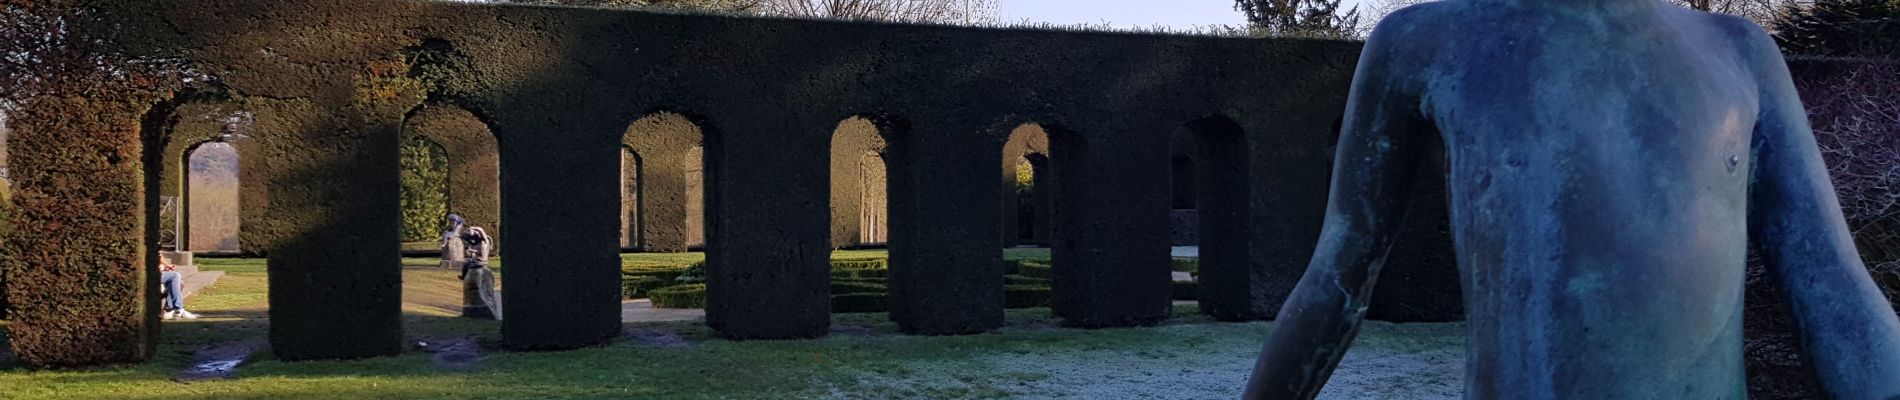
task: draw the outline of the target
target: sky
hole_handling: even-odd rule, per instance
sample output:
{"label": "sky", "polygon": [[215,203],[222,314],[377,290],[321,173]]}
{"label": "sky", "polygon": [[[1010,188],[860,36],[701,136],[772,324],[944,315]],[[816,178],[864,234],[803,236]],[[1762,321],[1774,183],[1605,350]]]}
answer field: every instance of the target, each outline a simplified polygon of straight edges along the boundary
{"label": "sky", "polygon": [[[1002,21],[1011,23],[1020,21],[1045,22],[1064,25],[1108,23],[1115,27],[1127,28],[1160,25],[1183,30],[1191,29],[1198,25],[1222,24],[1238,26],[1244,24],[1244,17],[1234,9],[1234,0],[1001,0],[999,5]],[[1345,9],[1360,3],[1373,3],[1365,0],[1343,0],[1341,8]]]}

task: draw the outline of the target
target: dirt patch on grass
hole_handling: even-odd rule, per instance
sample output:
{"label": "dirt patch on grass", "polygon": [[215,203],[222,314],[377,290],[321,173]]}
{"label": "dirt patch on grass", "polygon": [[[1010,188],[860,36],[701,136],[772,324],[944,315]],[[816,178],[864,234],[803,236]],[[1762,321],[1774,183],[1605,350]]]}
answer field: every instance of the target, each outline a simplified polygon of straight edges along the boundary
{"label": "dirt patch on grass", "polygon": [[691,347],[689,341],[683,336],[674,330],[661,328],[627,328],[624,335],[632,343],[646,347],[670,349]]}
{"label": "dirt patch on grass", "polygon": [[173,379],[178,382],[188,382],[219,379],[229,379],[236,378],[236,369],[252,360],[253,355],[269,346],[264,338],[251,338],[245,340],[215,344],[202,347],[196,351],[186,369]]}

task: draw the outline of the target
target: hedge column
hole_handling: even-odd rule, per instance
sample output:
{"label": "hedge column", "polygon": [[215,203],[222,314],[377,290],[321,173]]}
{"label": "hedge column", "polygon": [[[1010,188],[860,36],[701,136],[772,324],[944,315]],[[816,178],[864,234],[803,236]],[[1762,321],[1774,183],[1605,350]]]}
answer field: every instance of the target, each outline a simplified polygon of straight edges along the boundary
{"label": "hedge column", "polygon": [[10,115],[14,210],[5,243],[6,290],[12,306],[9,342],[22,361],[35,366],[54,367],[139,362],[153,356],[157,335],[156,265],[145,240],[148,212],[140,123],[145,107],[132,104],[63,97],[29,99]]}
{"label": "hedge column", "polygon": [[1053,310],[1065,326],[1089,328],[1151,325],[1166,319],[1171,309],[1169,200],[1167,135],[1153,132],[1169,132],[1173,127],[1126,116],[1087,126],[1102,130],[1080,133],[1048,125],[1055,190],[1053,213]]}
{"label": "hedge column", "polygon": [[401,352],[401,277],[399,251],[400,214],[397,141],[402,110],[372,109],[304,100],[254,101],[258,137],[263,139],[268,157],[285,162],[275,163],[269,184],[269,210],[284,235],[268,253],[271,348],[279,358],[288,360],[345,359],[395,355]]}
{"label": "hedge column", "polygon": [[904,332],[919,334],[964,334],[984,332],[1002,326],[1004,314],[1000,243],[997,219],[971,217],[1002,214],[1002,186],[995,184],[999,164],[992,158],[966,156],[972,154],[995,154],[996,143],[972,132],[981,132],[981,128],[930,125],[913,132],[898,132],[886,152],[891,162],[890,175],[891,254],[890,307],[893,319]]}
{"label": "hedge column", "polygon": [[1258,269],[1250,256],[1250,204],[1251,186],[1248,142],[1238,126],[1225,117],[1210,117],[1188,123],[1183,129],[1192,139],[1197,162],[1195,196],[1199,217],[1199,278],[1197,298],[1202,312],[1222,321],[1246,321],[1272,318],[1278,310],[1262,298],[1264,290],[1255,290],[1259,280],[1254,278]]}
{"label": "hedge column", "polygon": [[504,234],[509,240],[502,277],[503,338],[508,348],[534,351],[575,349],[607,342],[621,332],[619,226],[621,148],[618,133],[625,129],[624,121],[599,110],[612,108],[608,104],[571,102],[558,92],[571,89],[560,81],[511,97],[514,103],[498,105],[495,130],[503,144],[501,160],[501,202]]}
{"label": "hedge column", "polygon": [[723,130],[706,134],[707,184],[711,190],[706,202],[709,235],[707,267],[707,322],[724,337],[738,339],[788,339],[820,337],[830,331],[829,253],[829,200],[827,143],[823,135],[797,135],[792,132],[832,132],[837,121],[813,120],[761,107],[749,117],[713,121]]}

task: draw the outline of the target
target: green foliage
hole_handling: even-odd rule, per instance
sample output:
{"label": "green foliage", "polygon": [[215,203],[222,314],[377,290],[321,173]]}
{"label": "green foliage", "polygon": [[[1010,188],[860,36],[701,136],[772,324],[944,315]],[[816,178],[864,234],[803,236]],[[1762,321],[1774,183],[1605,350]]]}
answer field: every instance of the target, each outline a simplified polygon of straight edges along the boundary
{"label": "green foliage", "polygon": [[448,212],[448,173],[446,152],[441,146],[420,137],[413,137],[403,142],[400,149],[402,240],[408,242],[432,241],[437,239],[446,226],[446,216]]}
{"label": "green foliage", "polygon": [[1051,307],[1052,287],[1041,285],[1006,285],[1004,292],[1004,307],[1008,309],[1046,307]]}
{"label": "green foliage", "polygon": [[1235,9],[1244,14],[1252,31],[1256,35],[1349,39],[1358,37],[1359,14],[1356,6],[1342,14],[1339,9],[1341,0],[1236,0]]}
{"label": "green foliage", "polygon": [[888,264],[886,260],[881,258],[877,259],[833,259],[830,263],[831,268],[835,270],[856,270],[879,269],[888,269]]}
{"label": "green foliage", "polygon": [[839,282],[835,281],[830,284],[830,290],[833,295],[870,293],[882,294],[887,292],[887,286],[883,284],[860,281],[848,282]]}
{"label": "green foliage", "polygon": [[5,288],[10,305],[9,341],[12,348],[26,364],[43,367],[94,365],[143,361],[151,356],[157,326],[149,319],[145,290],[145,248],[142,243],[144,188],[140,159],[139,120],[146,108],[140,103],[76,96],[33,98],[8,111],[15,189],[8,230],[0,247],[0,269],[6,270]]}
{"label": "green foliage", "polygon": [[672,286],[651,290],[648,294],[655,308],[680,309],[700,309],[706,307],[706,284],[691,284],[687,285]]}
{"label": "green foliage", "polygon": [[[7,223],[11,207],[11,184],[4,180],[0,180],[0,236],[4,236],[8,228]],[[4,266],[0,266],[0,320],[6,319],[9,306],[5,289],[6,275]]]}
{"label": "green foliage", "polygon": [[1045,279],[1053,279],[1053,269],[1047,260],[1038,260],[1036,261],[1023,261],[1018,264],[1018,274],[1025,277]]}
{"label": "green foliage", "polygon": [[1172,261],[1172,270],[1179,272],[1189,272],[1187,273],[1198,275],[1198,259],[1194,258],[1174,258]]}
{"label": "green foliage", "polygon": [[887,294],[880,292],[874,293],[860,293],[838,294],[831,296],[832,313],[859,313],[882,312],[888,311],[887,300]]}
{"label": "green foliage", "polygon": [[681,272],[673,281],[680,283],[704,283],[706,279],[705,264],[704,260],[690,265]]}
{"label": "green foliage", "polygon": [[1004,283],[1007,285],[1033,285],[1050,286],[1052,282],[1048,279],[1028,277],[1019,275],[1004,275]]}
{"label": "green foliage", "polygon": [[675,284],[671,279],[664,279],[654,276],[623,276],[622,282],[623,294],[624,298],[646,298],[649,292],[653,290]]}
{"label": "green foliage", "polygon": [[1771,25],[1775,34],[1775,39],[1786,53],[1805,55],[1840,56],[1900,56],[1900,0],[1816,0],[1810,4],[1803,2],[1788,2]]}

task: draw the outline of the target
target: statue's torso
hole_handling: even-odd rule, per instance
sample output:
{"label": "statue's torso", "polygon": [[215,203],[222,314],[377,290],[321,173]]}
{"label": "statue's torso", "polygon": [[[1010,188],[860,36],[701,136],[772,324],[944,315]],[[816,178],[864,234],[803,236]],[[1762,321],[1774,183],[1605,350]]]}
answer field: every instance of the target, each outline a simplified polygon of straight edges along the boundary
{"label": "statue's torso", "polygon": [[1442,31],[1444,47],[1424,76],[1425,113],[1446,141],[1450,203],[1472,332],[1467,386],[1474,398],[1741,398],[1742,393],[1741,333],[1751,135],[1757,115],[1757,83],[1724,31],[1708,15],[1660,7],[1642,18],[1584,19],[1556,12],[1464,4]]}

